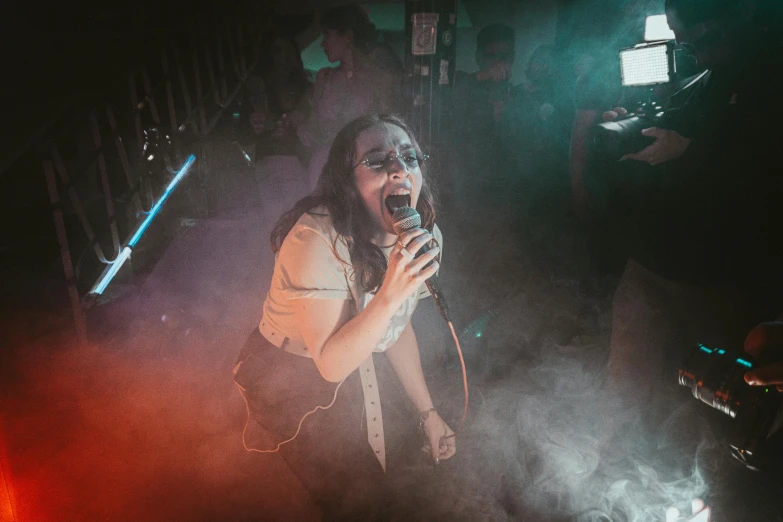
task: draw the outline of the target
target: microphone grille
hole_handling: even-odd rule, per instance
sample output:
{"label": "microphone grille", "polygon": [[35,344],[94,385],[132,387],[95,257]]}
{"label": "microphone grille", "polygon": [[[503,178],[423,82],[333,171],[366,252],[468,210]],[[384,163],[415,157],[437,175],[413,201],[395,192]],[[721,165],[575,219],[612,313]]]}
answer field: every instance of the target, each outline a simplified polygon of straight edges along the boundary
{"label": "microphone grille", "polygon": [[407,207],[401,207],[396,209],[393,215],[393,230],[399,235],[410,229],[421,227],[421,217],[415,209],[405,206]]}

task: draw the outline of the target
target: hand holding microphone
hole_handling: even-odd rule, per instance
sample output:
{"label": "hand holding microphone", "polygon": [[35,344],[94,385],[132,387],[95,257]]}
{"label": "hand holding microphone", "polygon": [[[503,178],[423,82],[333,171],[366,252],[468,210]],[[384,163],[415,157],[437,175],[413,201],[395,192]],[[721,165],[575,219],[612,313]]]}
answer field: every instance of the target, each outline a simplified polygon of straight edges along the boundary
{"label": "hand holding microphone", "polygon": [[[430,292],[433,296],[437,308],[447,322],[451,322],[448,306],[438,281],[437,274],[439,263],[435,258],[440,252],[439,245],[431,249],[426,245],[433,238],[429,232],[424,231],[426,240],[421,237],[421,218],[417,211],[410,207],[403,207],[395,209],[393,226],[395,231],[400,237],[393,251],[405,244],[404,252],[415,257],[417,263],[422,260],[426,260],[419,269]],[[436,255],[431,253],[437,249]],[[416,238],[412,242],[410,238]],[[432,265],[427,266],[431,261]]]}
{"label": "hand holding microphone", "polygon": [[379,294],[384,294],[397,304],[401,305],[404,300],[417,291],[426,280],[434,275],[440,267],[436,257],[440,254],[440,249],[436,247],[426,252],[417,253],[433,239],[432,234],[422,228],[413,228],[400,235],[390,254],[388,267]]}

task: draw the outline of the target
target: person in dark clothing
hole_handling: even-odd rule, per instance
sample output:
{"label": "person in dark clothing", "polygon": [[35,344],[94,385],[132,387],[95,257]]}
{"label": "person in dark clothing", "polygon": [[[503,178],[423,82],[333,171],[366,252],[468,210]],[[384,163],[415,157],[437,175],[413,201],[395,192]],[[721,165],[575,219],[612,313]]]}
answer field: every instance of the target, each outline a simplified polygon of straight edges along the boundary
{"label": "person in dark clothing", "polygon": [[573,102],[562,71],[560,56],[551,45],[541,45],[535,49],[527,63],[525,81],[512,92],[512,103],[501,123],[501,138],[504,148],[514,161],[513,168],[519,178],[519,199],[517,203],[524,209],[520,216],[519,230],[521,239],[527,250],[540,256],[543,263],[551,266],[553,256],[543,254],[557,244],[556,238],[565,234],[570,188],[568,173],[568,150],[571,124],[573,120]]}
{"label": "person in dark clothing", "polygon": [[[628,253],[619,229],[624,220],[617,206],[608,204],[609,193],[603,180],[588,176],[586,172],[601,168],[591,151],[590,145],[595,127],[601,120],[602,113],[608,109],[621,106],[632,108],[649,95],[648,89],[624,88],[620,72],[619,51],[637,44],[643,40],[646,16],[664,3],[653,0],[635,0],[606,6],[608,16],[598,24],[594,31],[601,36],[600,43],[594,40],[579,47],[580,55],[577,65],[579,69],[574,88],[574,100],[575,112],[571,129],[570,152],[569,156],[570,168],[571,204],[574,212],[585,229],[591,270],[601,276],[603,283],[614,284],[624,268]],[[657,99],[666,96],[661,92]]]}
{"label": "person in dark clothing", "polygon": [[503,24],[492,24],[481,29],[477,36],[476,60],[480,71],[470,74],[458,71],[455,77],[455,84],[449,117],[449,134],[452,147],[451,189],[455,206],[463,207],[468,204],[480,211],[488,205],[506,207],[512,202],[518,181],[511,154],[505,149],[501,133],[508,127],[505,120],[513,95],[511,80],[511,68],[515,59],[514,45],[515,37],[513,29]]}
{"label": "person in dark clothing", "polygon": [[783,69],[776,52],[770,61],[764,49],[773,43],[763,24],[754,17],[754,2],[742,0],[667,0],[667,17],[680,45],[691,49],[706,72],[689,81],[664,104],[669,118],[665,128],[652,127],[641,132],[655,141],[649,146],[622,159],[614,176],[615,201],[622,201],[630,256],[614,298],[608,384],[636,405],[644,404],[652,422],[661,419],[654,412],[663,414],[677,396],[677,371],[683,359],[699,344],[740,347],[752,326],[780,314],[783,284],[779,268],[783,258],[779,231],[783,193],[783,173],[779,167],[776,148],[783,140],[779,126],[766,124],[779,121],[783,114],[776,99],[783,86]]}
{"label": "person in dark clothing", "polygon": [[245,86],[245,95],[248,107],[248,125],[254,136],[256,151],[256,160],[267,156],[282,155],[304,157],[305,153],[296,132],[298,126],[304,123],[309,117],[312,92],[312,85],[307,77],[296,42],[291,38],[277,37],[269,42],[269,63],[256,74],[250,75]]}
{"label": "person in dark clothing", "polygon": [[588,195],[584,183],[584,172],[587,167],[589,137],[592,129],[601,119],[601,113],[609,108],[620,106],[630,101],[624,99],[627,93],[622,86],[618,54],[620,49],[632,46],[642,41],[646,14],[653,0],[634,0],[623,3],[612,2],[605,5],[598,4],[607,15],[599,19],[591,20],[594,24],[592,37],[580,42],[574,66],[576,76],[574,90],[575,115],[572,129],[570,157],[572,194],[572,204],[577,214],[585,220],[594,217],[591,208],[594,204]]}
{"label": "person in dark clothing", "polygon": [[[566,159],[571,124],[573,116],[572,112],[573,100],[561,67],[562,61],[558,52],[550,45],[540,45],[533,52],[526,66],[526,80],[520,85],[517,108],[523,111],[519,118],[510,118],[522,122],[524,142],[522,149],[527,151],[533,166],[527,170],[533,171],[552,163],[558,163],[557,170],[562,169],[561,160]],[[526,176],[547,184],[535,171]],[[519,162],[525,166],[527,157]]]}

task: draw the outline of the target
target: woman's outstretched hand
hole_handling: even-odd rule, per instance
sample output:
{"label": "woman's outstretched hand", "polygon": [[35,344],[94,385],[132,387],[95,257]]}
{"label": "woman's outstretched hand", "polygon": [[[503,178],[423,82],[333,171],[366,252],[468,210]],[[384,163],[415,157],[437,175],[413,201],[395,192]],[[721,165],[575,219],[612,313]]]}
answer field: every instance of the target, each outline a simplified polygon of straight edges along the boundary
{"label": "woman's outstretched hand", "polygon": [[439,263],[437,259],[441,249],[437,246],[432,248],[417,258],[415,256],[421,248],[433,239],[432,233],[420,228],[414,228],[400,235],[390,254],[388,266],[383,283],[378,293],[400,306],[411,295],[416,292],[427,279],[435,274],[439,268]]}

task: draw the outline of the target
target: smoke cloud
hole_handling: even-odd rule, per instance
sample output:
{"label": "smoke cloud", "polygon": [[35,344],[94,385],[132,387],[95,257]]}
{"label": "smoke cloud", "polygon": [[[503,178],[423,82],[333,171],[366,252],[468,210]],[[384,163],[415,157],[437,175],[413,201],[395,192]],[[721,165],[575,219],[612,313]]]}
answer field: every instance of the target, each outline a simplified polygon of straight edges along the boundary
{"label": "smoke cloud", "polygon": [[[4,355],[0,384],[2,433],[9,465],[6,474],[19,521],[314,520],[318,513],[280,456],[248,453],[241,447],[246,408],[230,377],[236,356],[251,329],[256,327],[274,263],[267,239],[274,219],[302,195],[306,182],[274,176],[250,181],[241,189],[247,194],[260,194],[260,203],[237,214],[212,217],[179,232],[150,275],[132,286],[114,285],[115,298],[92,312],[94,339],[85,347],[61,332],[68,331],[67,313],[49,316],[36,309],[10,309],[3,313]],[[458,440],[458,456],[434,469],[425,457],[396,474],[393,487],[418,510],[420,519],[634,522],[662,521],[669,506],[686,512],[696,496],[715,507],[716,520],[779,521],[779,487],[763,475],[748,472],[732,464],[710,409],[690,399],[651,431],[645,422],[646,411],[631,410],[603,387],[603,369],[608,350],[612,283],[591,273],[583,228],[537,230],[525,249],[504,223],[482,223],[480,230],[463,230],[447,214],[438,222],[445,236],[442,281],[456,318],[469,366],[472,409]],[[414,320],[434,400],[453,428],[461,412],[462,382],[450,336],[431,303],[423,303]]]}
{"label": "smoke cloud", "polygon": [[[11,487],[18,520],[312,520],[316,515],[301,486],[279,457],[246,453],[240,443],[245,417],[244,405],[230,378],[236,353],[257,321],[274,262],[266,240],[272,221],[261,209],[238,218],[205,220],[180,234],[144,283],[95,311],[94,345],[82,346],[62,335],[68,321],[36,311],[15,310],[6,345],[15,347],[2,372],[3,421]],[[470,416],[458,439],[458,456],[434,470],[424,457],[394,484],[405,498],[416,496],[422,519],[596,521],[641,522],[661,520],[671,505],[685,511],[694,497],[702,497],[728,520],[776,520],[763,476],[747,474],[732,467],[720,439],[703,416],[706,406],[688,401],[652,434],[643,428],[644,411],[628,411],[602,387],[610,317],[608,294],[594,291],[601,284],[578,277],[573,267],[583,245],[577,238],[564,243],[568,262],[541,267],[510,241],[498,240],[493,250],[477,252],[479,242],[444,223],[444,285],[463,327],[474,326],[464,338],[472,396]],[[461,410],[461,379],[446,330],[432,304],[424,303],[415,322],[435,401],[453,423]],[[485,270],[465,269],[480,262]]]}

